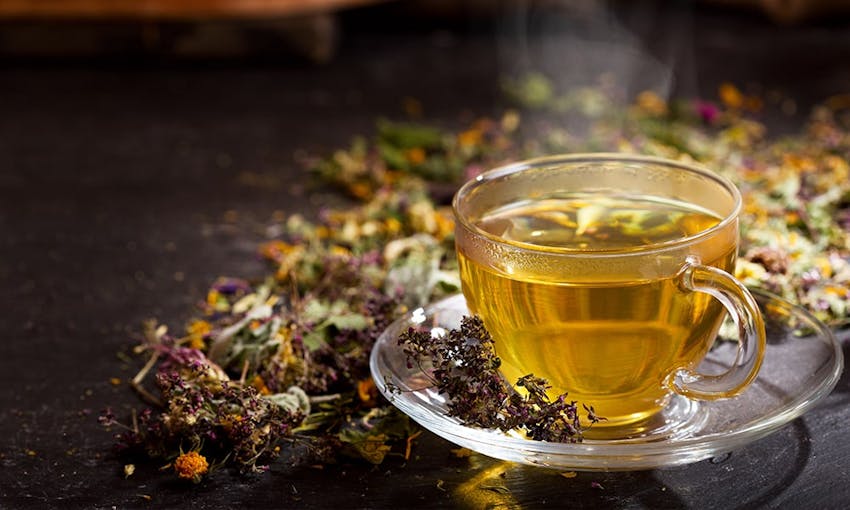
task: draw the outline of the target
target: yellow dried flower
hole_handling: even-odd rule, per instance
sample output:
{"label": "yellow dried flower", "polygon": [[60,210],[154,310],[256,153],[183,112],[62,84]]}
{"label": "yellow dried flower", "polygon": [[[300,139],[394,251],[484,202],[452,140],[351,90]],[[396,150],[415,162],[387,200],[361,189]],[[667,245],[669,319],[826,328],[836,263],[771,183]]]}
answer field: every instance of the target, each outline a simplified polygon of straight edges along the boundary
{"label": "yellow dried flower", "polygon": [[823,256],[819,256],[814,259],[814,264],[823,277],[827,278],[831,278],[833,275],[833,270],[832,265],[828,257]]}
{"label": "yellow dried flower", "polygon": [[436,229],[433,233],[438,240],[442,240],[454,233],[455,225],[454,219],[450,212],[440,210],[435,213]]}
{"label": "yellow dried flower", "polygon": [[843,298],[847,298],[850,292],[846,287],[842,287],[834,285],[830,285],[824,288],[825,293]]}
{"label": "yellow dried flower", "polygon": [[187,328],[187,332],[192,335],[196,335],[203,336],[208,334],[212,331],[212,327],[210,323],[204,320],[193,320]]}
{"label": "yellow dried flower", "polygon": [[745,260],[739,259],[736,264],[735,277],[746,284],[749,283],[760,283],[767,275],[767,271],[762,265]]}
{"label": "yellow dried flower", "polygon": [[334,244],[328,250],[330,254],[336,257],[344,258],[348,258],[352,256],[351,251],[347,248],[343,246]]}
{"label": "yellow dried flower", "polygon": [[788,153],[783,155],[783,163],[795,172],[809,172],[817,170],[817,165],[813,159],[807,156],[793,153]]}
{"label": "yellow dried flower", "polygon": [[189,347],[196,349],[203,349],[205,346],[204,339],[212,330],[212,325],[207,321],[195,319],[187,326],[186,330],[189,336]]}
{"label": "yellow dried flower", "polygon": [[188,344],[190,348],[200,350],[204,349],[205,343],[203,337],[191,336]]}
{"label": "yellow dried flower", "polygon": [[397,218],[390,217],[385,220],[385,227],[388,234],[394,235],[400,232],[402,228],[401,222]]}
{"label": "yellow dried flower", "polygon": [[280,241],[272,241],[264,245],[261,249],[261,254],[266,258],[278,263],[278,268],[276,272],[276,278],[279,280],[285,280],[301,261],[305,252],[304,246],[300,245],[293,245]]}
{"label": "yellow dried flower", "polygon": [[180,478],[199,482],[202,476],[208,472],[209,466],[207,459],[202,455],[192,450],[191,452],[183,453],[174,461],[174,468],[176,473]]}
{"label": "yellow dried flower", "polygon": [[214,289],[210,289],[207,295],[207,300],[206,300],[208,305],[214,307],[218,303],[219,297],[220,295],[218,291]]}

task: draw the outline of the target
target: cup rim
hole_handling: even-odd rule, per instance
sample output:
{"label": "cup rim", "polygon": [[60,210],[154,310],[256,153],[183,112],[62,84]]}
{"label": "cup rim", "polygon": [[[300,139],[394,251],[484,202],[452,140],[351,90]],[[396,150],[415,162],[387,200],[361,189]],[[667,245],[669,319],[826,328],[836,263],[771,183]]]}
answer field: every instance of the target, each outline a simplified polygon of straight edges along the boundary
{"label": "cup rim", "polygon": [[[661,157],[634,154],[601,152],[552,155],[528,159],[490,169],[467,181],[456,192],[452,201],[452,209],[456,221],[471,233],[512,250],[568,256],[597,257],[639,255],[670,250],[696,243],[721,231],[738,218],[742,208],[742,200],[741,193],[731,180],[709,169],[694,163],[678,161]],[[691,235],[673,240],[631,247],[591,250],[583,250],[574,248],[536,245],[528,243],[511,243],[472,224],[468,218],[459,213],[459,199],[487,181],[535,168],[559,163],[566,164],[601,161],[612,162],[655,164],[678,168],[690,172],[695,173],[712,180],[724,187],[730,194],[734,201],[732,210],[713,226]]]}

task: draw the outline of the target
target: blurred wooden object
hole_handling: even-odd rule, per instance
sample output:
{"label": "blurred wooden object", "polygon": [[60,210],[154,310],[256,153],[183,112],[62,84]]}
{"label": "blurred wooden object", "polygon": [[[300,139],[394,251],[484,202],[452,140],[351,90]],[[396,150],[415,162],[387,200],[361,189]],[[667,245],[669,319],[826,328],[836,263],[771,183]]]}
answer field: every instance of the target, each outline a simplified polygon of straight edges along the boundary
{"label": "blurred wooden object", "polygon": [[113,19],[120,18],[170,20],[195,19],[248,18],[260,18],[298,16],[334,11],[340,9],[378,3],[382,0],[0,0],[0,18],[12,18],[35,19],[43,18],[92,19]]}
{"label": "blurred wooden object", "polygon": [[27,56],[91,56],[122,52],[153,53],[195,58],[235,57],[253,54],[257,51],[291,53],[318,64],[332,59],[338,46],[339,32],[336,12],[346,9],[384,2],[389,0],[0,0],[0,55]]}
{"label": "blurred wooden object", "polygon": [[[0,0],[0,19],[113,19],[120,18],[165,20],[262,18],[307,15],[385,2],[390,0]],[[814,19],[850,13],[850,0],[700,0],[711,4],[760,10],[778,23],[796,23]],[[461,15],[474,17],[502,13],[505,5],[518,4],[534,4],[544,7],[556,8],[568,5],[600,3],[598,0],[509,0],[505,1],[483,0],[408,0],[407,5],[417,12],[455,16]]]}
{"label": "blurred wooden object", "polygon": [[754,8],[760,10],[776,22],[783,24],[794,24],[816,19],[824,19],[834,16],[846,16],[850,11],[850,0],[708,0],[708,3],[733,7],[739,7]]}

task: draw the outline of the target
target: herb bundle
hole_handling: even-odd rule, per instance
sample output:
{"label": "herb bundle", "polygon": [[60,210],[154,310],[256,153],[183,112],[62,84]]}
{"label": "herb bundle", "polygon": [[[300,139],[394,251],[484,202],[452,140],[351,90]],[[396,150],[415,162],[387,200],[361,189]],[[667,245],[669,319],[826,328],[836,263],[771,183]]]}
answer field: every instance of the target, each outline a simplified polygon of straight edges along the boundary
{"label": "herb bundle", "polygon": [[[410,328],[399,336],[398,340],[409,366],[417,366],[430,377],[435,387],[449,397],[448,413],[468,425],[505,431],[522,430],[530,439],[552,442],[581,442],[583,437],[576,401],[567,401],[567,394],[560,395],[553,401],[547,396],[548,382],[531,374],[518,379],[515,386],[524,390],[524,395],[513,389],[499,372],[500,361],[493,348],[493,340],[479,317],[463,317],[459,329],[453,329],[444,335],[435,337],[428,331]],[[604,419],[596,416],[593,408],[583,404],[590,425]],[[393,391],[401,391],[388,383]]]}
{"label": "herb bundle", "polygon": [[[459,290],[453,243],[453,219],[445,200],[461,182],[499,164],[542,154],[606,150],[649,154],[697,161],[735,180],[744,195],[741,254],[735,275],[750,286],[764,287],[807,308],[834,327],[847,323],[850,312],[850,127],[847,98],[836,97],[816,108],[801,133],[771,141],[757,118],[760,108],[786,108],[791,98],[750,95],[727,83],[720,88],[717,100],[666,101],[651,92],[641,93],[627,109],[613,99],[617,95],[608,84],[558,93],[543,75],[530,75],[508,84],[507,91],[521,107],[496,118],[480,118],[456,133],[418,124],[380,122],[374,139],[357,138],[348,149],[304,161],[317,177],[360,201],[354,208],[321,210],[313,222],[295,214],[285,219],[258,251],[269,263],[269,274],[255,282],[225,277],[212,284],[196,318],[182,329],[151,323],[135,352],[147,360],[131,384],[150,407],[118,421],[110,410],[102,416],[103,423],[116,430],[122,451],[171,463],[176,476],[197,481],[210,469],[223,465],[246,471],[263,471],[281,452],[292,458],[305,449],[309,458],[329,462],[345,453],[379,464],[389,455],[408,456],[417,428],[379,396],[368,372],[368,355],[376,339],[389,323],[407,310]],[[414,331],[406,336],[411,362],[447,363],[434,378],[471,396],[453,400],[453,410],[465,421],[487,427],[524,428],[530,437],[547,440],[579,440],[576,407],[565,399],[545,400],[542,380],[524,378],[525,396],[508,392],[496,378],[497,362],[483,351],[487,338],[475,322],[466,322],[458,337],[448,337],[441,348],[458,350],[450,354],[426,349]],[[456,371],[463,364],[490,368],[474,376]],[[579,129],[561,127],[562,114],[580,118]],[[479,349],[471,346],[461,338],[478,340]]]}

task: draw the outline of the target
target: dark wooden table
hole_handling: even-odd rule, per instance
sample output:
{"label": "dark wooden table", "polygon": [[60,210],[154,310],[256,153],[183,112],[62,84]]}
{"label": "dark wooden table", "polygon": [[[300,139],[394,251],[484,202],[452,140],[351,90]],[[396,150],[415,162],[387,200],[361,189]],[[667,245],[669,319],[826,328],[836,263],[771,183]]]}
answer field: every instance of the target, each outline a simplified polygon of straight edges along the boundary
{"label": "dark wooden table", "polygon": [[[541,66],[569,84],[586,79],[612,55],[610,46],[576,49],[577,33],[587,41],[604,33],[643,51],[637,60],[621,59],[614,76],[633,92],[650,85],[682,94],[712,96],[722,80],[775,88],[796,99],[799,112],[831,94],[850,90],[850,28],[847,22],[779,28],[759,18],[702,8],[658,17],[624,15],[595,17],[596,29],[555,29],[551,18],[531,12],[529,39],[517,39],[515,17],[482,23],[462,22],[440,27],[381,19],[383,10],[347,15],[339,55],[327,65],[313,66],[275,53],[256,60],[186,61],[159,54],[87,60],[5,60],[0,63],[0,395],[0,508],[405,508],[521,506],[525,507],[724,508],[787,507],[845,508],[850,504],[850,379],[844,377],[827,401],[779,432],[721,458],[682,467],[625,473],[579,473],[571,479],[550,471],[507,464],[482,457],[456,458],[450,444],[428,433],[418,438],[410,461],[391,459],[377,468],[352,462],[323,467],[291,467],[282,459],[265,475],[243,477],[221,470],[197,486],[182,484],[146,465],[125,480],[122,462],[110,453],[111,437],[97,425],[96,414],[109,404],[121,414],[140,403],[124,384],[113,386],[109,378],[128,379],[134,370],[115,357],[144,319],[154,316],[176,327],[184,323],[212,280],[219,275],[250,276],[263,272],[254,248],[276,212],[309,214],[340,199],[327,191],[305,193],[303,169],[293,161],[298,150],[325,153],[348,143],[353,134],[371,133],[376,116],[400,117],[404,96],[421,100],[426,119],[452,126],[465,116],[492,114],[503,107],[498,82],[503,73]],[[794,131],[801,117],[767,118],[773,132]],[[636,28],[636,39],[600,28]],[[601,57],[593,63],[565,60],[581,54]],[[485,489],[489,485],[505,486],[508,493]]]}

